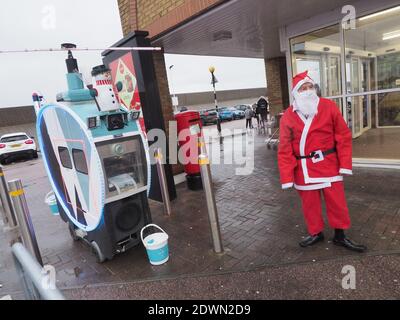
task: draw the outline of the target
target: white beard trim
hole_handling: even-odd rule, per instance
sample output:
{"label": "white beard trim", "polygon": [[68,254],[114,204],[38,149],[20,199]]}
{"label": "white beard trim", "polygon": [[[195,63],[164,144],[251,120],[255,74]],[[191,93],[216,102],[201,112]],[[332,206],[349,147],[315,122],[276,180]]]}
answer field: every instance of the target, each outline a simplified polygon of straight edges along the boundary
{"label": "white beard trim", "polygon": [[293,104],[294,108],[294,111],[298,110],[299,111],[305,116],[314,116],[318,111],[319,98],[317,95],[315,90],[311,90],[307,90],[300,93],[297,91],[293,92],[294,99],[295,99]]}

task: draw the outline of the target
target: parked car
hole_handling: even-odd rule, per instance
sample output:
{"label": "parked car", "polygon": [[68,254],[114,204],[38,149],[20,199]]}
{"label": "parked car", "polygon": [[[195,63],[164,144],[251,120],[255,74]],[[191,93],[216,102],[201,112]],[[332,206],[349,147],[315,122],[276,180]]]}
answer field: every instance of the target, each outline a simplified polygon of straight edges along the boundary
{"label": "parked car", "polygon": [[33,137],[29,137],[26,133],[22,132],[17,133],[7,134],[0,137],[0,164],[7,164],[11,159],[26,157],[30,159],[34,158],[38,158],[37,148]]}
{"label": "parked car", "polygon": [[233,116],[233,111],[226,107],[223,107],[218,109],[220,120],[223,121],[225,120],[232,121],[234,117]]}
{"label": "parked car", "polygon": [[243,119],[245,116],[245,112],[241,110],[234,107],[230,107],[232,108],[228,108],[228,110],[232,111],[233,115],[233,118],[234,120],[239,119]]}
{"label": "parked car", "polygon": [[247,104],[240,104],[242,105],[237,105],[233,107],[244,112],[248,107],[251,107],[251,105]]}
{"label": "parked car", "polygon": [[203,127],[204,126],[211,123],[212,124],[217,124],[218,118],[218,114],[215,109],[211,109],[209,110],[204,110],[200,111],[200,116],[202,123]]}

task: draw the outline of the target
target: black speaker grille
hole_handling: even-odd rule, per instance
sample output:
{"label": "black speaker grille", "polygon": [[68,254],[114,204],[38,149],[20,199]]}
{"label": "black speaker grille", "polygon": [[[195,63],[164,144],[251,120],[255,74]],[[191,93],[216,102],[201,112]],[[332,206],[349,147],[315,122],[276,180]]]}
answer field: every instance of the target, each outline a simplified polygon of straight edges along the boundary
{"label": "black speaker grille", "polygon": [[127,203],[126,205],[122,206],[122,207],[118,212],[116,216],[116,220],[115,220],[117,228],[122,231],[129,231],[133,229],[140,223],[141,219],[141,210],[139,206],[135,203]]}

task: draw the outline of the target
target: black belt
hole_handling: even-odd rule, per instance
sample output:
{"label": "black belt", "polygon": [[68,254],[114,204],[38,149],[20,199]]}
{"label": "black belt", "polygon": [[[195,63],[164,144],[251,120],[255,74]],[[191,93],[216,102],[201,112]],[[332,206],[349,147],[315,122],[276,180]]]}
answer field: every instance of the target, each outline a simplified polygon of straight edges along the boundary
{"label": "black belt", "polygon": [[[311,152],[309,155],[303,156],[296,156],[295,155],[296,159],[301,159],[314,158],[316,155],[319,156],[317,151],[315,151]],[[324,156],[326,155],[330,155],[328,154],[334,153],[336,152],[336,148],[332,148],[322,152],[322,153]]]}

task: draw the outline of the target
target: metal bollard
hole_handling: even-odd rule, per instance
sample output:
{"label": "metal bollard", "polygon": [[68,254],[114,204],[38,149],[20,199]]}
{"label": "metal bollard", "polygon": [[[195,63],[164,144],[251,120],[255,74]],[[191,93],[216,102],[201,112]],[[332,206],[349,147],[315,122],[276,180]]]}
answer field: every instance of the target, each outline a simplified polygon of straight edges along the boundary
{"label": "metal bollard", "polygon": [[272,124],[270,115],[268,112],[267,117],[267,136],[270,137],[271,137],[272,133]]}
{"label": "metal bollard", "polygon": [[0,167],[0,197],[2,204],[4,212],[3,213],[3,221],[5,226],[8,226],[7,225],[11,228],[15,227],[17,224],[17,222],[13,213],[13,209],[11,200],[8,191],[8,189],[3,170],[1,166]]}
{"label": "metal bollard", "polygon": [[169,194],[166,177],[165,170],[164,166],[162,162],[163,157],[162,155],[161,148],[157,148],[155,152],[154,156],[156,160],[156,165],[159,179],[162,197],[163,202],[164,206],[164,212],[169,216],[171,215],[172,209],[171,211],[171,206]]}
{"label": "metal bollard", "polygon": [[31,253],[32,255],[36,257],[37,261],[43,266],[42,258],[40,252],[37,242],[32,222],[27,204],[24,193],[21,180],[20,179],[16,179],[8,182],[9,191],[14,207],[15,213],[18,223],[20,233],[24,244]]}
{"label": "metal bollard", "polygon": [[223,253],[223,248],[218,217],[217,209],[212,184],[212,179],[210,166],[209,161],[207,154],[203,153],[199,155],[199,163],[200,167],[203,186],[205,193],[208,211],[210,225],[213,243],[214,251],[217,253]]}
{"label": "metal bollard", "polygon": [[199,138],[198,136],[198,143],[199,151],[200,153],[198,154],[207,154],[207,151],[204,137],[202,134]]}

